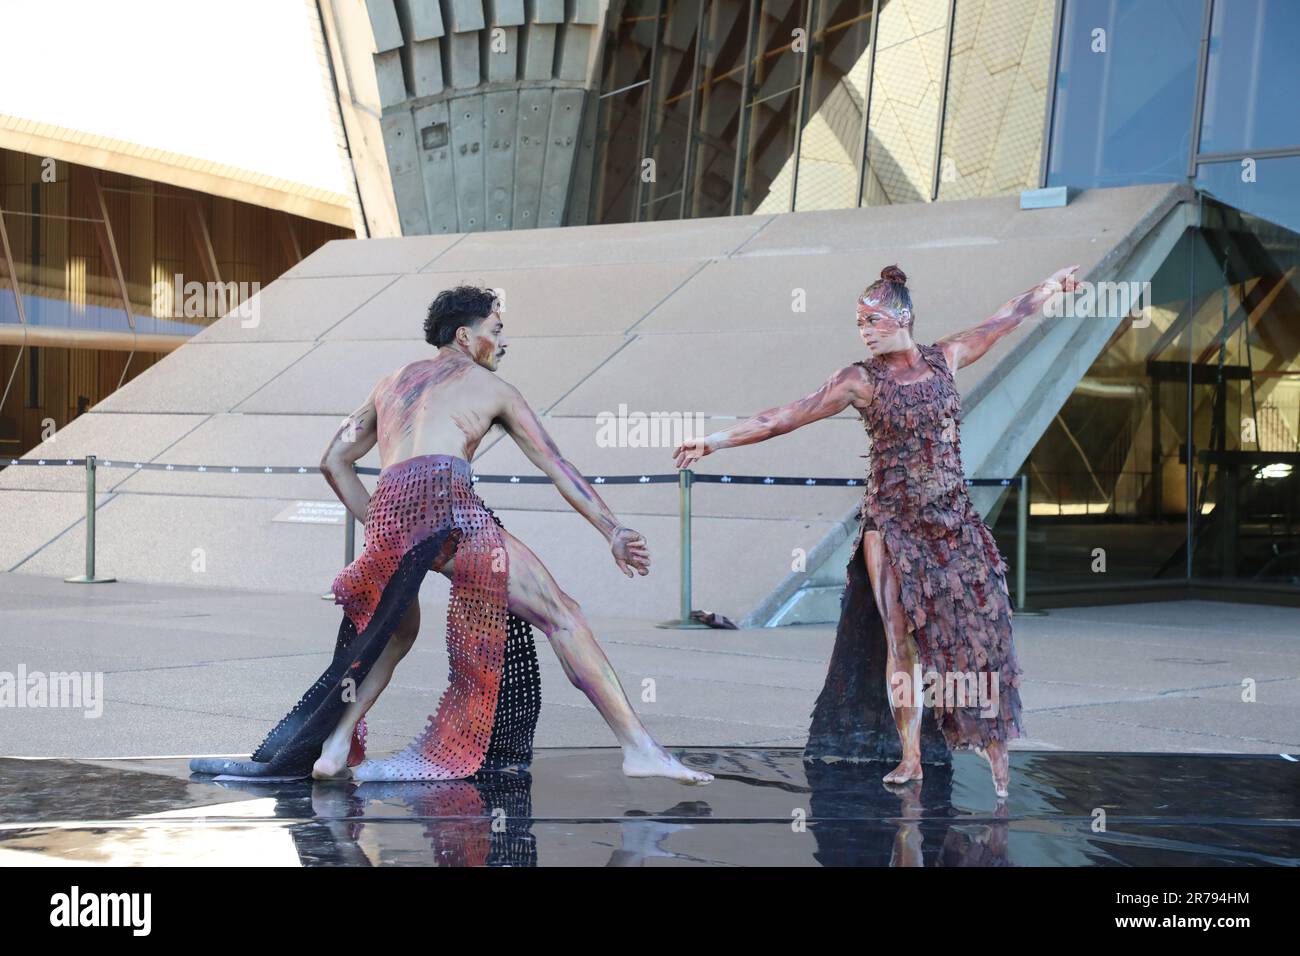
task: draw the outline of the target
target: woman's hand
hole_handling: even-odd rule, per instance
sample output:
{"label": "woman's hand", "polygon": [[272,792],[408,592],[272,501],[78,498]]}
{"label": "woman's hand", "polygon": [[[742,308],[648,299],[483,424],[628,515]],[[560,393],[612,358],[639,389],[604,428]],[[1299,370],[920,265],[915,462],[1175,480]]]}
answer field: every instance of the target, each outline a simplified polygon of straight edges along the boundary
{"label": "woman's hand", "polygon": [[1040,287],[1046,298],[1058,292],[1067,293],[1076,291],[1078,287],[1078,280],[1075,274],[1079,268],[1077,264],[1060,269],[1043,282]]}
{"label": "woman's hand", "polygon": [[689,468],[693,463],[717,450],[708,437],[685,442],[676,449],[674,453],[676,468]]}

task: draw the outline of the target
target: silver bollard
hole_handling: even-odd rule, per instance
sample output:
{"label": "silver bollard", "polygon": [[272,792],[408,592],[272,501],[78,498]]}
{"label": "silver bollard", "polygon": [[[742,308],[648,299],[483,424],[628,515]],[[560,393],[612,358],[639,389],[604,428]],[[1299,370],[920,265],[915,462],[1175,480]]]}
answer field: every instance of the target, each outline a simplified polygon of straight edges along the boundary
{"label": "silver bollard", "polygon": [[[356,525],[356,519],[349,509],[344,506],[344,516],[345,537],[344,546],[344,567],[350,565],[355,559]],[[321,595],[321,599],[333,601],[335,596],[332,591]]]}
{"label": "silver bollard", "polygon": [[691,500],[691,490],[693,482],[693,472],[688,468],[679,470],[679,513],[680,535],[680,595],[679,618],[662,622],[656,625],[660,628],[679,629],[707,629],[708,625],[691,619],[692,603],[691,526],[692,509]]}
{"label": "silver bollard", "polygon": [[1016,593],[1016,601],[1015,614],[1026,616],[1043,616],[1047,612],[1027,608],[1025,603],[1027,591],[1026,579],[1027,571],[1027,539],[1029,508],[1029,476],[1027,471],[1019,474],[1019,481],[1017,509],[1017,529],[1015,583]]}
{"label": "silver bollard", "polygon": [[85,574],[64,578],[66,583],[107,583],[116,581],[115,577],[95,577],[95,529],[96,507],[96,455],[87,455],[85,460],[86,470],[87,508],[86,523]]}

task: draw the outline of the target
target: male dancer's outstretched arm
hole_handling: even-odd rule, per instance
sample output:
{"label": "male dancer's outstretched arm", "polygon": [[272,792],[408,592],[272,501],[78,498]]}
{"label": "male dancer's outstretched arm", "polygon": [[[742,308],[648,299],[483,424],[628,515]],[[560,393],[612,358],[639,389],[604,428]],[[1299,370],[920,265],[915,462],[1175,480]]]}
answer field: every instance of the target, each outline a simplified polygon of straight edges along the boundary
{"label": "male dancer's outstretched arm", "polygon": [[[686,767],[655,741],[630,705],[613,668],[597,641],[579,604],[561,589],[539,558],[519,540],[503,529],[509,560],[509,610],[544,630],[569,680],[588,697],[607,722],[623,749],[623,771],[630,776],[665,776],[685,783],[704,784],[712,781],[712,775]],[[616,565],[628,576],[649,573],[649,553],[642,535],[623,526],[574,465],[565,459],[526,400],[514,387],[501,381],[501,400],[496,418],[529,459],[555,482],[558,492],[609,541]]]}
{"label": "male dancer's outstretched arm", "polygon": [[640,534],[620,524],[614,514],[577,468],[563,456],[522,394],[514,386],[501,382],[504,391],[502,411],[498,417],[505,430],[533,464],[552,480],[557,490],[574,509],[591,523],[609,542],[617,565],[626,576],[633,577],[633,568],[643,576],[649,572],[650,559],[645,540]]}

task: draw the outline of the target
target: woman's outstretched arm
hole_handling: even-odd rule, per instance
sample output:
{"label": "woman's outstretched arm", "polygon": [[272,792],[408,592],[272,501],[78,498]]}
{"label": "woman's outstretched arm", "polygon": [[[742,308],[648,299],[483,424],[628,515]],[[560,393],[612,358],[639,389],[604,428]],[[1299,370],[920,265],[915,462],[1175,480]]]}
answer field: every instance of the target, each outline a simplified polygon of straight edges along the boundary
{"label": "woman's outstretched arm", "polygon": [[985,354],[997,341],[1020,325],[1024,319],[1038,311],[1051,296],[1063,292],[1073,292],[1077,285],[1076,273],[1078,266],[1071,266],[1059,270],[1043,282],[1009,300],[995,313],[977,325],[945,337],[933,343],[942,349],[949,366],[953,371],[971,364]]}
{"label": "woman's outstretched arm", "polygon": [[674,451],[677,468],[688,467],[697,460],[719,449],[755,443],[793,431],[809,423],[835,415],[855,402],[861,404],[870,400],[870,383],[861,367],[854,364],[837,371],[815,392],[791,403],[766,410],[740,422],[730,428],[699,439],[685,442]]}

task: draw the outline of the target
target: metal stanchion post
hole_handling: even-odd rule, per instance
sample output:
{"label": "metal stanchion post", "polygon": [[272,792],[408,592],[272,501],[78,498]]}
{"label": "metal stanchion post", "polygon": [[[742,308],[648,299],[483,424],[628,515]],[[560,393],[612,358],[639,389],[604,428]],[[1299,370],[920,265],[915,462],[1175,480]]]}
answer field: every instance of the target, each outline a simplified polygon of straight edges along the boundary
{"label": "metal stanchion post", "polygon": [[[356,520],[352,513],[345,506],[344,511],[345,543],[344,552],[344,568],[349,565],[355,560]],[[335,596],[332,591],[321,595],[322,599],[332,601]]]}
{"label": "metal stanchion post", "polygon": [[1016,563],[1016,603],[1015,614],[1023,616],[1043,616],[1045,611],[1026,608],[1027,543],[1029,504],[1029,476],[1026,470],[1020,474],[1018,483]]}
{"label": "metal stanchion post", "polygon": [[692,510],[691,495],[693,472],[689,469],[680,469],[679,477],[680,566],[680,606],[678,619],[661,622],[657,626],[661,628],[688,629],[704,629],[709,626],[691,619],[692,602],[691,527]]}
{"label": "metal stanchion post", "polygon": [[87,505],[85,559],[85,574],[66,578],[67,583],[106,583],[115,581],[115,577],[95,577],[95,529],[96,507],[96,455],[87,455],[85,460],[86,472]]}

